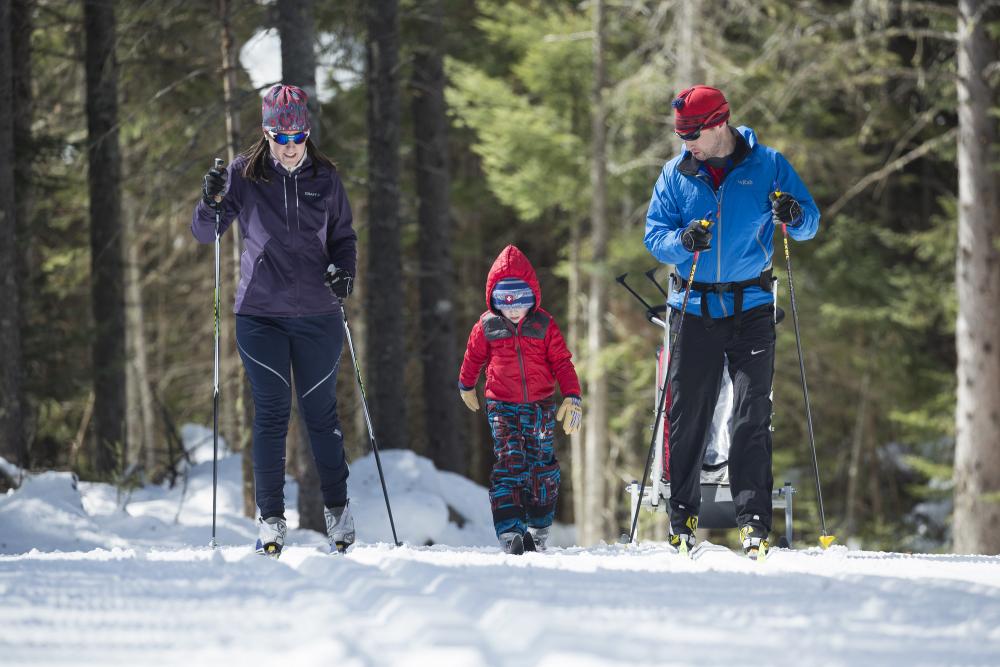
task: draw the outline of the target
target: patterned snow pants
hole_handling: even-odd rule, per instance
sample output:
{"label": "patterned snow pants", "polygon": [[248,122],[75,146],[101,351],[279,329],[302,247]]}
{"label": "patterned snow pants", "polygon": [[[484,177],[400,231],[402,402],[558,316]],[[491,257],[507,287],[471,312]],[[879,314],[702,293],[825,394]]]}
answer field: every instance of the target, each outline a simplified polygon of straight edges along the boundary
{"label": "patterned snow pants", "polygon": [[486,399],[487,414],[494,442],[495,463],[491,473],[490,498],[496,533],[515,532],[524,533],[527,527],[548,527],[553,522],[560,481],[560,468],[554,454],[555,400],[551,397],[534,403],[512,403]]}

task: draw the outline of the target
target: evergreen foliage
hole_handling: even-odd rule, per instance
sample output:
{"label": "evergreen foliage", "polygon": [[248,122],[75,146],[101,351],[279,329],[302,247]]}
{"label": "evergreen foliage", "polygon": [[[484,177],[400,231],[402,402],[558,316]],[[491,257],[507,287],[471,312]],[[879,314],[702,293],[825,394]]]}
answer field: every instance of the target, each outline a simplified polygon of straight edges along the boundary
{"label": "evergreen foliage", "polygon": [[[793,163],[824,212],[817,239],[791,248],[828,519],[835,533],[853,512],[852,535],[870,546],[898,545],[915,527],[903,518],[929,495],[947,500],[954,431],[956,191],[955,10],[948,2],[725,2],[702,4],[705,82],[722,87],[731,102],[734,125],[748,125]],[[570,298],[566,282],[574,268],[588,270],[586,251],[573,268],[569,238],[575,226],[586,231],[589,202],[591,39],[588,3],[530,0],[449,2],[445,6],[452,203],[457,305],[452,311],[460,344],[482,309],[486,270],[504,244],[518,243],[537,267],[546,305],[565,329]],[[156,468],[147,475],[162,476],[179,457],[171,431],[182,423],[211,421],[211,247],[196,245],[187,229],[204,170],[225,146],[217,18],[200,2],[176,0],[164,3],[118,3],[121,131],[124,214],[138,218],[142,284],[153,388],[159,405]],[[32,38],[35,114],[32,132],[34,207],[21,248],[28,259],[22,331],[32,467],[66,467],[89,474],[87,429],[91,386],[89,282],[82,19],[78,5],[37,0]],[[653,302],[660,297],[640,274],[656,265],[642,245],[646,206],[660,168],[678,149],[668,105],[676,89],[678,1],[611,3],[608,12],[610,261]],[[607,475],[615,524],[626,526],[628,508],[621,481],[640,476],[652,419],[655,352],[662,336],[625,292],[614,287],[607,315],[612,338],[601,359],[610,384],[612,463]],[[368,237],[364,13],[350,2],[343,12],[317,3],[316,21],[334,95],[323,104],[323,150],[336,160],[351,198],[362,238]],[[798,489],[798,532],[809,540],[819,529],[792,325],[779,326],[775,384],[775,480],[790,479]],[[404,329],[416,328],[416,222],[409,113],[401,130]],[[491,456],[485,423],[461,413],[470,455],[469,477],[485,482]],[[349,455],[367,447],[348,368],[341,377],[343,418]],[[233,26],[238,45],[274,23],[266,5],[234,1]],[[247,145],[259,128],[258,93],[241,67],[236,100]],[[408,411],[420,420],[419,369],[406,366]],[[782,252],[778,241],[774,266],[781,281],[779,303],[788,309]],[[412,47],[404,30],[400,66],[408,69]],[[417,452],[428,447],[420,428],[409,428]],[[420,2],[403,2],[403,26]],[[558,516],[568,520],[570,505],[564,497]],[[559,457],[567,463],[569,443],[563,440]],[[224,287],[223,303],[232,303],[232,286]],[[378,251],[372,239],[361,254]]]}

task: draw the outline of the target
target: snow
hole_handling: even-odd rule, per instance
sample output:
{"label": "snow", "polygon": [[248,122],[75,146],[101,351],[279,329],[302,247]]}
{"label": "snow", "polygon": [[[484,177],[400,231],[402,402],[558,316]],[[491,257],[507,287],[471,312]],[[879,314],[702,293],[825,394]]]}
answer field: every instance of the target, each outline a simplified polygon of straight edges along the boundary
{"label": "snow", "polygon": [[[149,486],[122,497],[108,485],[77,482],[70,473],[50,472],[27,477],[20,489],[0,497],[0,652],[3,665],[201,665],[282,663],[292,665],[619,665],[624,663],[666,665],[885,665],[1000,665],[1000,557],[873,553],[842,548],[775,551],[760,565],[712,544],[699,550],[695,559],[680,558],[662,543],[552,548],[548,553],[507,556],[496,547],[486,490],[408,451],[384,451],[382,461],[401,547],[394,548],[373,457],[352,462],[349,484],[360,540],[346,555],[329,555],[322,534],[294,529],[280,561],[254,555],[255,524],[240,515],[240,457],[222,448],[219,470],[217,549],[206,547],[211,534],[211,439],[204,429],[188,426],[183,437],[194,452],[186,489]],[[288,485],[290,509],[294,504],[295,485]]]}

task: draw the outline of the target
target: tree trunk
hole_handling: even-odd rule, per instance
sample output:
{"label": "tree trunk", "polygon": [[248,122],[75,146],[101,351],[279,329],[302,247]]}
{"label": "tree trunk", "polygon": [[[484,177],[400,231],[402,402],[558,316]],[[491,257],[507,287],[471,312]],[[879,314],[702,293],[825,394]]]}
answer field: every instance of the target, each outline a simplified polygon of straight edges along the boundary
{"label": "tree trunk", "polygon": [[605,89],[606,83],[605,41],[605,6],[603,0],[593,2],[593,70],[594,78],[591,99],[591,137],[592,147],[591,170],[591,230],[592,250],[587,322],[588,330],[588,358],[585,445],[586,468],[584,522],[584,544],[593,544],[607,534],[605,479],[608,466],[608,400],[607,381],[602,358],[607,336],[605,320],[608,301],[606,267],[608,243],[606,145],[606,117]]}
{"label": "tree trunk", "polygon": [[[223,416],[223,432],[232,451],[243,453],[244,464],[243,497],[245,514],[252,518],[255,513],[255,503],[253,489],[247,404],[249,392],[237,351],[234,323],[230,320],[231,324],[221,328],[220,371],[221,377],[220,400]],[[231,0],[219,0],[219,12],[221,27],[221,45],[223,95],[226,129],[227,162],[232,162],[240,151],[240,122],[235,100],[236,83],[237,51],[233,38],[230,15]],[[229,260],[221,272],[231,277],[231,293],[235,295],[240,281],[240,259],[242,251],[242,238],[239,224],[233,223],[230,228],[231,251]]]}
{"label": "tree trunk", "polygon": [[[255,507],[249,411],[249,388],[238,357],[235,335],[235,325],[223,328],[224,341],[222,356],[225,360],[223,367],[227,370],[222,390],[229,399],[224,403],[230,448],[243,454],[243,500],[244,514],[252,519],[255,515]],[[237,50],[233,39],[230,16],[231,2],[227,0],[219,0],[219,12],[222,29],[221,52],[223,67],[223,96],[225,108],[227,161],[232,162],[240,151],[240,129],[239,115],[234,97],[236,89]],[[237,291],[240,280],[240,260],[242,252],[242,237],[239,224],[230,226],[232,243],[230,274],[233,294]]]}
{"label": "tree trunk", "polygon": [[[581,349],[582,335],[581,249],[582,245],[582,222],[577,219],[571,222],[570,239],[570,270],[568,282],[569,303],[568,308],[568,335],[571,353]],[[585,459],[583,453],[583,433],[579,431],[570,436],[571,456],[571,489],[573,496],[573,513],[577,543],[583,544],[583,523],[585,514],[584,499]]]}
{"label": "tree trunk", "polygon": [[[867,407],[870,399],[871,364],[867,363],[864,371],[858,395],[858,403],[848,467],[848,475],[845,508],[845,520],[843,532],[848,535],[854,534],[860,501],[860,481],[861,464],[864,454],[865,431]],[[857,347],[864,352],[868,352],[867,346],[863,343]]]}
{"label": "tree trunk", "polygon": [[701,0],[680,0],[677,6],[677,15],[675,25],[679,31],[675,46],[671,50],[676,56],[676,67],[675,76],[677,83],[677,92],[694,85],[705,83],[705,73],[702,58],[703,46],[699,31],[705,22],[704,18],[706,11],[710,8]]}
{"label": "tree trunk", "polygon": [[[311,139],[318,144],[320,114],[316,95],[315,74],[316,70],[314,16],[312,0],[278,0],[278,27],[281,37],[282,77],[284,83],[301,87],[309,97],[308,105],[311,123]],[[290,428],[288,442],[290,447],[298,450],[287,458],[293,464],[291,472],[299,484],[298,510],[300,519],[299,527],[326,533],[320,484],[300,403],[294,399],[293,404],[297,428]],[[293,391],[297,391],[297,380],[293,385]]]}
{"label": "tree trunk", "polygon": [[437,468],[467,474],[466,448],[460,445],[460,426],[457,416],[457,393],[455,383],[456,355],[453,286],[456,282],[451,255],[452,233],[446,108],[444,96],[445,81],[441,41],[444,32],[442,0],[429,0],[420,4],[414,22],[416,39],[412,81],[413,97],[412,106],[416,151],[416,184],[418,200],[420,291],[420,343],[423,379],[423,399],[428,451]]}
{"label": "tree trunk", "polygon": [[316,39],[315,34],[314,0],[278,0],[278,11],[279,31],[282,36],[281,43],[282,73],[283,83],[300,87],[308,94],[307,105],[311,121],[310,139],[318,146],[322,137],[320,106],[317,94],[316,77],[317,58],[315,52]]}
{"label": "tree trunk", "polygon": [[1000,201],[997,196],[998,180],[991,164],[991,150],[998,142],[996,123],[990,114],[994,99],[986,69],[996,57],[996,45],[989,40],[983,15],[987,3],[979,0],[959,0],[958,41],[958,105],[959,127],[958,151],[959,189],[958,238],[956,269],[958,316],[956,325],[957,365],[954,549],[957,553],[1000,554],[1000,434],[1000,251]]}
{"label": "tree trunk", "polygon": [[408,446],[404,375],[406,352],[403,333],[404,296],[405,286],[402,273],[399,202],[399,159],[400,107],[398,87],[398,0],[373,0],[366,3],[368,32],[367,47],[368,127],[369,137],[369,193],[368,274],[362,278],[366,281],[366,338],[368,372],[367,383],[371,417],[380,445],[385,448],[404,448]]}
{"label": "tree trunk", "polygon": [[109,478],[116,472],[119,452],[124,446],[125,387],[124,269],[123,265],[117,103],[117,67],[115,55],[116,28],[113,0],[84,0],[84,21],[86,48],[86,109],[88,128],[88,176],[90,205],[91,285],[94,337],[92,352],[95,401],[94,414],[96,448],[93,471],[100,477]]}
{"label": "tree trunk", "polygon": [[23,465],[26,460],[22,413],[23,401],[19,291],[15,178],[13,85],[14,87],[11,0],[0,0],[0,224],[0,238],[5,239],[0,245],[0,351],[0,426],[0,456]]}
{"label": "tree trunk", "polygon": [[155,421],[145,334],[145,312],[142,291],[141,262],[142,256],[138,232],[140,213],[135,201],[129,201],[125,211],[124,227],[126,234],[126,294],[127,350],[129,362],[127,368],[128,389],[126,393],[128,405],[126,420],[129,445],[132,449],[126,463],[139,465],[144,468],[146,477],[153,473],[156,463]]}
{"label": "tree trunk", "polygon": [[[31,230],[31,219],[34,208],[32,166],[35,162],[35,142],[32,134],[33,110],[31,36],[33,28],[32,14],[33,4],[32,0],[13,0],[11,7],[11,28],[13,92],[12,104],[14,136],[18,138],[14,143],[14,169],[16,244],[12,238],[11,244],[18,253],[19,312],[20,340],[24,340],[30,301],[32,297],[33,276],[37,275],[40,262],[37,257],[35,236]],[[30,443],[35,429],[23,378],[23,368],[18,402],[21,418],[21,443],[17,461],[23,469],[30,466]]]}

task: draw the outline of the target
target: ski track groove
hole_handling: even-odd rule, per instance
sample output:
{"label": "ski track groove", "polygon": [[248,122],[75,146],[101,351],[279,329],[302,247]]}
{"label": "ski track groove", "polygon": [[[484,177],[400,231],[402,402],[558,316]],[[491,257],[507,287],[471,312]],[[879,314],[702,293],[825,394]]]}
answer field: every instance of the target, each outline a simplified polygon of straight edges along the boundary
{"label": "ski track groove", "polygon": [[[358,544],[344,557],[310,547],[288,547],[280,560],[263,559],[244,548],[149,550],[135,549],[0,557],[0,650],[5,665],[160,664],[220,665],[271,657],[291,665],[593,665],[648,661],[658,664],[743,664],[747,653],[739,638],[750,636],[757,658],[768,664],[999,664],[1000,653],[1000,559],[987,557],[890,556],[846,551],[773,551],[765,563],[755,563],[724,548],[707,545],[687,559],[661,544],[555,549],[548,553],[510,556],[489,548],[403,547]],[[898,572],[901,561],[937,574],[917,581]],[[900,653],[900,647],[913,645],[920,651]]]}

